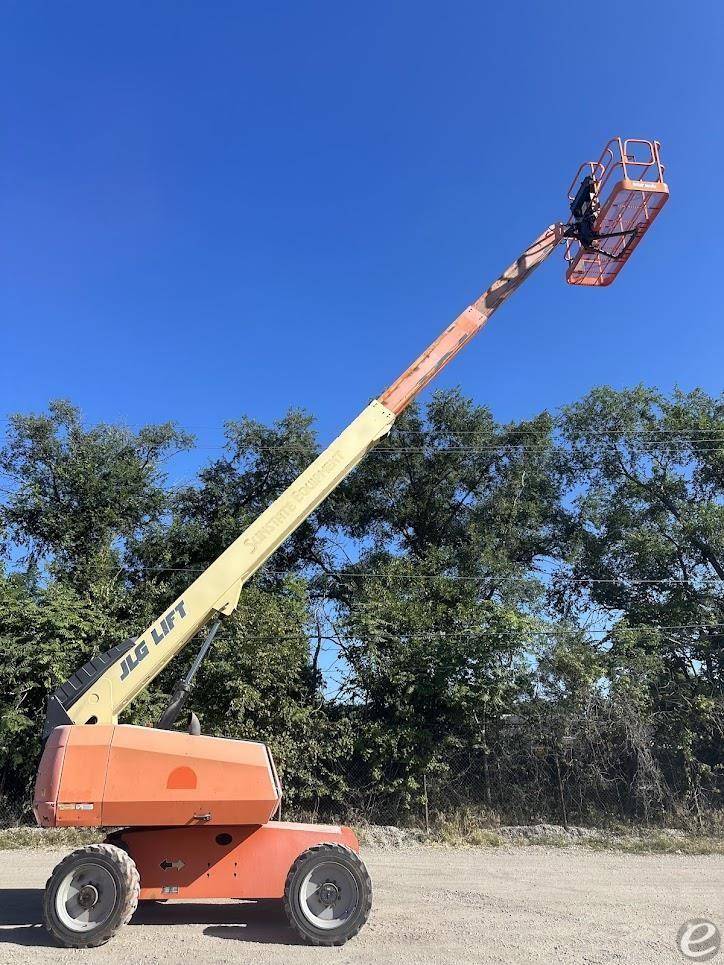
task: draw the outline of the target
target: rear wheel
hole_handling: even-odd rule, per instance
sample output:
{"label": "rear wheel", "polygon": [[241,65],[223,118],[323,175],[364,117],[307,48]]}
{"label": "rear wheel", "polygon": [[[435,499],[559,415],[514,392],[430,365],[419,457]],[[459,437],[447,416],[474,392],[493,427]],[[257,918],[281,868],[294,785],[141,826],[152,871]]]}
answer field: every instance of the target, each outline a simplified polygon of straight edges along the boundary
{"label": "rear wheel", "polygon": [[358,933],[367,920],[371,909],[372,893],[371,881],[363,863],[356,853],[343,845],[323,844],[308,849],[297,858],[287,876],[284,897],[284,909],[292,927],[309,943],[324,946],[341,945]]}
{"label": "rear wheel", "polygon": [[112,845],[98,844],[79,849],[66,857],[56,867],[46,885],[43,903],[44,923],[51,934],[62,946],[75,948],[92,947],[106,943],[121,926],[128,922],[136,909],[140,888],[139,876],[134,862],[125,851]]}

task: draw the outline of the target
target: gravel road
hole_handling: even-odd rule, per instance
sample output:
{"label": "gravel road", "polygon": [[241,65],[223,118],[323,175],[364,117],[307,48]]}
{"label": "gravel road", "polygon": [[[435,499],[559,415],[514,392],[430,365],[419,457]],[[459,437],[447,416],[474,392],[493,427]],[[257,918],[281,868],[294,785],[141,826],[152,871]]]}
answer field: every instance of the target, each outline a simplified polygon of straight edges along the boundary
{"label": "gravel road", "polygon": [[[516,847],[452,850],[418,847],[390,851],[368,850],[363,853],[376,889],[372,917],[358,937],[340,949],[316,949],[297,944],[277,903],[188,903],[143,905],[129,925],[104,947],[87,951],[62,950],[52,946],[40,922],[42,885],[63,853],[46,851],[0,851],[0,963],[37,964],[49,962],[115,965],[140,963],[292,965],[319,962],[413,965],[420,963],[585,963],[591,965],[606,963],[683,963],[676,947],[676,931],[687,918],[707,917],[724,927],[724,857],[644,856],[570,848]],[[724,961],[724,950],[713,962]]]}

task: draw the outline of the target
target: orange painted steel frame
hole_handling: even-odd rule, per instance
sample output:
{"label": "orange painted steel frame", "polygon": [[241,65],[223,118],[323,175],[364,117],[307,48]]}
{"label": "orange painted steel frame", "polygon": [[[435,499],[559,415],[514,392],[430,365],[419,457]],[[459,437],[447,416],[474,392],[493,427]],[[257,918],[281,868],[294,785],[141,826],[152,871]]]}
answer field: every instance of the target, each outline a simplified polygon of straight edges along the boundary
{"label": "orange painted steel frame", "polygon": [[669,198],[669,189],[664,180],[664,168],[661,162],[659,142],[632,138],[624,140],[617,136],[611,139],[596,162],[588,161],[578,169],[569,189],[568,198],[573,201],[580,183],[587,174],[595,180],[601,208],[595,223],[595,230],[602,235],[613,232],[620,233],[597,241],[596,250],[583,248],[577,240],[567,240],[565,254],[568,264],[566,279],[570,284],[588,286],[607,286],[613,282]]}
{"label": "orange painted steel frame", "polygon": [[113,834],[106,840],[127,850],[141,875],[141,899],[228,898],[282,898],[287,875],[296,858],[309,847],[324,843],[343,844],[357,852],[360,844],[349,827],[270,822],[281,801],[281,789],[271,755],[263,744],[124,725],[69,725],[55,728],[46,743],[37,778],[33,806],[37,821],[42,827],[140,825]]}
{"label": "orange painted steel frame", "polygon": [[260,826],[227,826],[188,828],[145,828],[125,830],[109,836],[108,842],[122,847],[129,852],[138,868],[141,882],[140,899],[202,899],[230,898],[247,899],[282,898],[287,873],[297,857],[308,848],[322,843],[343,844],[358,853],[359,845],[355,833],[347,827],[273,822]]}
{"label": "orange painted steel frame", "polygon": [[33,807],[40,826],[116,826],[120,825],[177,826],[242,824],[261,825],[270,820],[280,807],[281,789],[269,749],[261,743],[191,735],[178,732],[125,725],[71,725],[54,728],[47,742],[39,769]]}

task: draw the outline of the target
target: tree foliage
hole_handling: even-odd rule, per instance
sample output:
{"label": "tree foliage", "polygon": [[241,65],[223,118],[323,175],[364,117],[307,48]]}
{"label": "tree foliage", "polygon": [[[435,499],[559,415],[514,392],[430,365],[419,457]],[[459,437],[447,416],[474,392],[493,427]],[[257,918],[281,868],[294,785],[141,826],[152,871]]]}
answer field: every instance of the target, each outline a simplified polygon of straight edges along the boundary
{"label": "tree foliage", "polygon": [[[291,810],[342,816],[355,809],[384,820],[418,820],[425,803],[434,813],[473,804],[515,819],[601,820],[601,816],[702,820],[722,803],[724,575],[724,401],[699,392],[670,394],[639,386],[629,390],[597,389],[559,413],[503,425],[456,391],[434,394],[425,409],[411,407],[394,429],[243,590],[239,608],[224,624],[196,681],[191,699],[205,732],[267,741],[275,752]],[[169,488],[164,472],[170,458],[193,445],[192,437],[172,423],[132,431],[122,426],[86,426],[74,405],[55,401],[45,414],[11,416],[0,460],[6,483],[0,518],[5,568],[0,580],[0,798],[16,813],[26,809],[38,756],[45,697],[87,659],[143,628],[293,480],[320,450],[312,418],[294,409],[270,427],[244,417],[227,423],[225,453],[202,467],[195,483]],[[177,658],[130,708],[126,719],[151,725],[159,716],[178,676],[193,657],[193,645]]]}

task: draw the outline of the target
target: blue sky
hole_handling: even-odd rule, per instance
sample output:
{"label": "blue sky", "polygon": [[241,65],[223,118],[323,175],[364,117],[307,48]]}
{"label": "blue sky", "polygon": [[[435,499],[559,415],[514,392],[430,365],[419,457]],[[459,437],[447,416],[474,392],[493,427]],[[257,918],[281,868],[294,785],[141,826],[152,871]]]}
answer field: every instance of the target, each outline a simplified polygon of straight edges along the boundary
{"label": "blue sky", "polygon": [[53,396],[73,399],[89,420],[144,422],[174,419],[198,433],[201,459],[214,455],[223,421],[244,414],[271,421],[293,404],[315,412],[325,441],[345,425],[550,222],[566,217],[565,190],[579,163],[598,153],[611,134],[659,138],[672,194],[669,205],[613,288],[594,292],[566,286],[562,257],[550,260],[435,384],[457,385],[504,420],[528,416],[579,397],[594,385],[646,383],[721,391],[724,355],[718,186],[724,127],[721,122],[723,9],[719,3],[659,3],[649,10],[611,2],[600,13],[563,3],[194,3],[52,4],[3,2],[0,53],[5,131],[0,157],[2,182],[0,412],[41,410]]}

